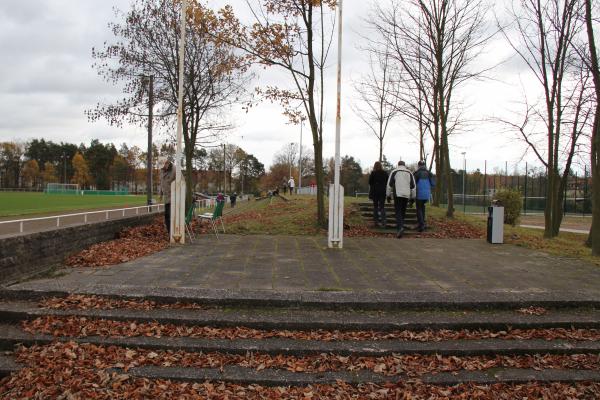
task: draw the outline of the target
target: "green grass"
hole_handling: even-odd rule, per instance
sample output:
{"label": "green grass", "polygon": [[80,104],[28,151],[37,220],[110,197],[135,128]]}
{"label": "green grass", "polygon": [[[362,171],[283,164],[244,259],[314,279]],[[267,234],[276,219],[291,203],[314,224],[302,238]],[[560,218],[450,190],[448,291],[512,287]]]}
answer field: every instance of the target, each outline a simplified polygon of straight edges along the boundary
{"label": "green grass", "polygon": [[[525,228],[517,226],[504,225],[504,235],[505,243],[514,245],[534,250],[538,250],[553,255],[584,260],[600,266],[600,258],[591,256],[591,250],[584,245],[587,238],[587,234],[582,234],[566,232],[560,232],[559,236],[551,239],[544,238],[544,231],[540,229]],[[461,212],[455,212],[455,217],[460,220],[481,228],[486,230],[486,221],[480,217],[470,215],[466,215]],[[430,207],[434,214],[445,214],[445,209]]]}
{"label": "green grass", "polygon": [[[288,202],[278,198],[268,199],[257,201],[239,202],[233,210],[228,202],[225,207],[224,214],[227,233],[240,234],[295,235],[317,235],[324,234],[324,230],[319,227],[316,220],[317,213],[316,197],[298,195],[290,198]],[[212,212],[212,210],[198,210],[202,212]]]}
{"label": "green grass", "polygon": [[0,217],[18,216],[23,215],[84,210],[103,208],[122,207],[130,207],[146,205],[146,198],[144,195],[140,196],[87,196],[76,195],[48,194],[36,192],[0,192]]}

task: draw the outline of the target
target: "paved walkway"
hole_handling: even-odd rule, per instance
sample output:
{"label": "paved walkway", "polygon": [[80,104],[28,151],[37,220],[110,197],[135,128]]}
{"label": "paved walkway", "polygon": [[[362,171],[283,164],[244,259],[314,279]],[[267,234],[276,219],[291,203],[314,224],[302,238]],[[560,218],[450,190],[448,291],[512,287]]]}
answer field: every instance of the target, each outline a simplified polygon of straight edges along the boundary
{"label": "paved walkway", "polygon": [[[586,230],[578,229],[564,228],[561,227],[560,230],[561,232],[565,232],[583,234],[588,234],[590,229]],[[544,226],[530,225],[525,225],[521,224],[520,227],[534,229],[545,230]]]}
{"label": "paved walkway", "polygon": [[174,288],[260,290],[285,292],[341,290],[458,293],[478,292],[495,293],[551,293],[580,291],[600,296],[600,267],[580,261],[557,257],[509,245],[492,246],[481,240],[398,239],[378,238],[346,238],[344,250],[328,250],[325,237],[263,236],[222,235],[220,241],[206,234],[194,244],[171,248],[154,255],[109,268],[72,269],[58,278],[28,282],[23,287],[41,287],[45,284],[59,285],[67,290],[85,285],[128,285],[152,288]]}

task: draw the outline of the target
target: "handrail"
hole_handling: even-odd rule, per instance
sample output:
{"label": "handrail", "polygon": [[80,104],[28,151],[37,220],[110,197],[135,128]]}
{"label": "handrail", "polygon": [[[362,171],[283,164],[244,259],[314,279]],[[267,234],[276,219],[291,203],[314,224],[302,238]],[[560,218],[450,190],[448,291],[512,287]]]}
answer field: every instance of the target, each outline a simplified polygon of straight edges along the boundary
{"label": "handrail", "polygon": [[84,218],[83,224],[88,224],[88,215],[100,214],[104,213],[106,216],[105,220],[109,220],[109,214],[117,212],[121,212],[123,217],[125,217],[126,211],[132,210],[136,210],[136,215],[139,215],[139,209],[149,209],[149,214],[153,212],[153,208],[157,208],[156,212],[160,212],[161,208],[165,204],[153,204],[142,206],[117,209],[98,210],[79,213],[58,215],[43,217],[30,218],[6,221],[0,221],[0,225],[13,224],[19,223],[19,233],[24,233],[24,223],[36,221],[49,220],[56,219],[56,227],[60,227],[60,222],[61,218],[65,218],[83,216]]}

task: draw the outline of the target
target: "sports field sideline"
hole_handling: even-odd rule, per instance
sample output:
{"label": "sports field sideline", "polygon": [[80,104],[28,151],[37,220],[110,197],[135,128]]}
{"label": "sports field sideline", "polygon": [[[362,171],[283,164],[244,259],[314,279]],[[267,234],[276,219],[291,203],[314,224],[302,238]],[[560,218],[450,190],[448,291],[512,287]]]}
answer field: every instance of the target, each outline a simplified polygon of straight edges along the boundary
{"label": "sports field sideline", "polygon": [[91,196],[56,194],[49,194],[38,192],[0,192],[0,217],[5,217],[58,212],[86,210],[92,209],[121,207],[125,208],[146,205],[146,195],[97,196]]}

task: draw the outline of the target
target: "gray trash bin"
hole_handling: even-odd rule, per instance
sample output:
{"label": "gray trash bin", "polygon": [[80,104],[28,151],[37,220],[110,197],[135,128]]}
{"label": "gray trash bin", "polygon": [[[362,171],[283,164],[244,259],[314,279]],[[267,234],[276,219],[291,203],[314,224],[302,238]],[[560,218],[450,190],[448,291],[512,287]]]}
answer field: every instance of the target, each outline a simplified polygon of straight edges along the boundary
{"label": "gray trash bin", "polygon": [[487,233],[487,242],[494,244],[502,244],[503,242],[504,213],[504,207],[494,204],[488,208]]}

